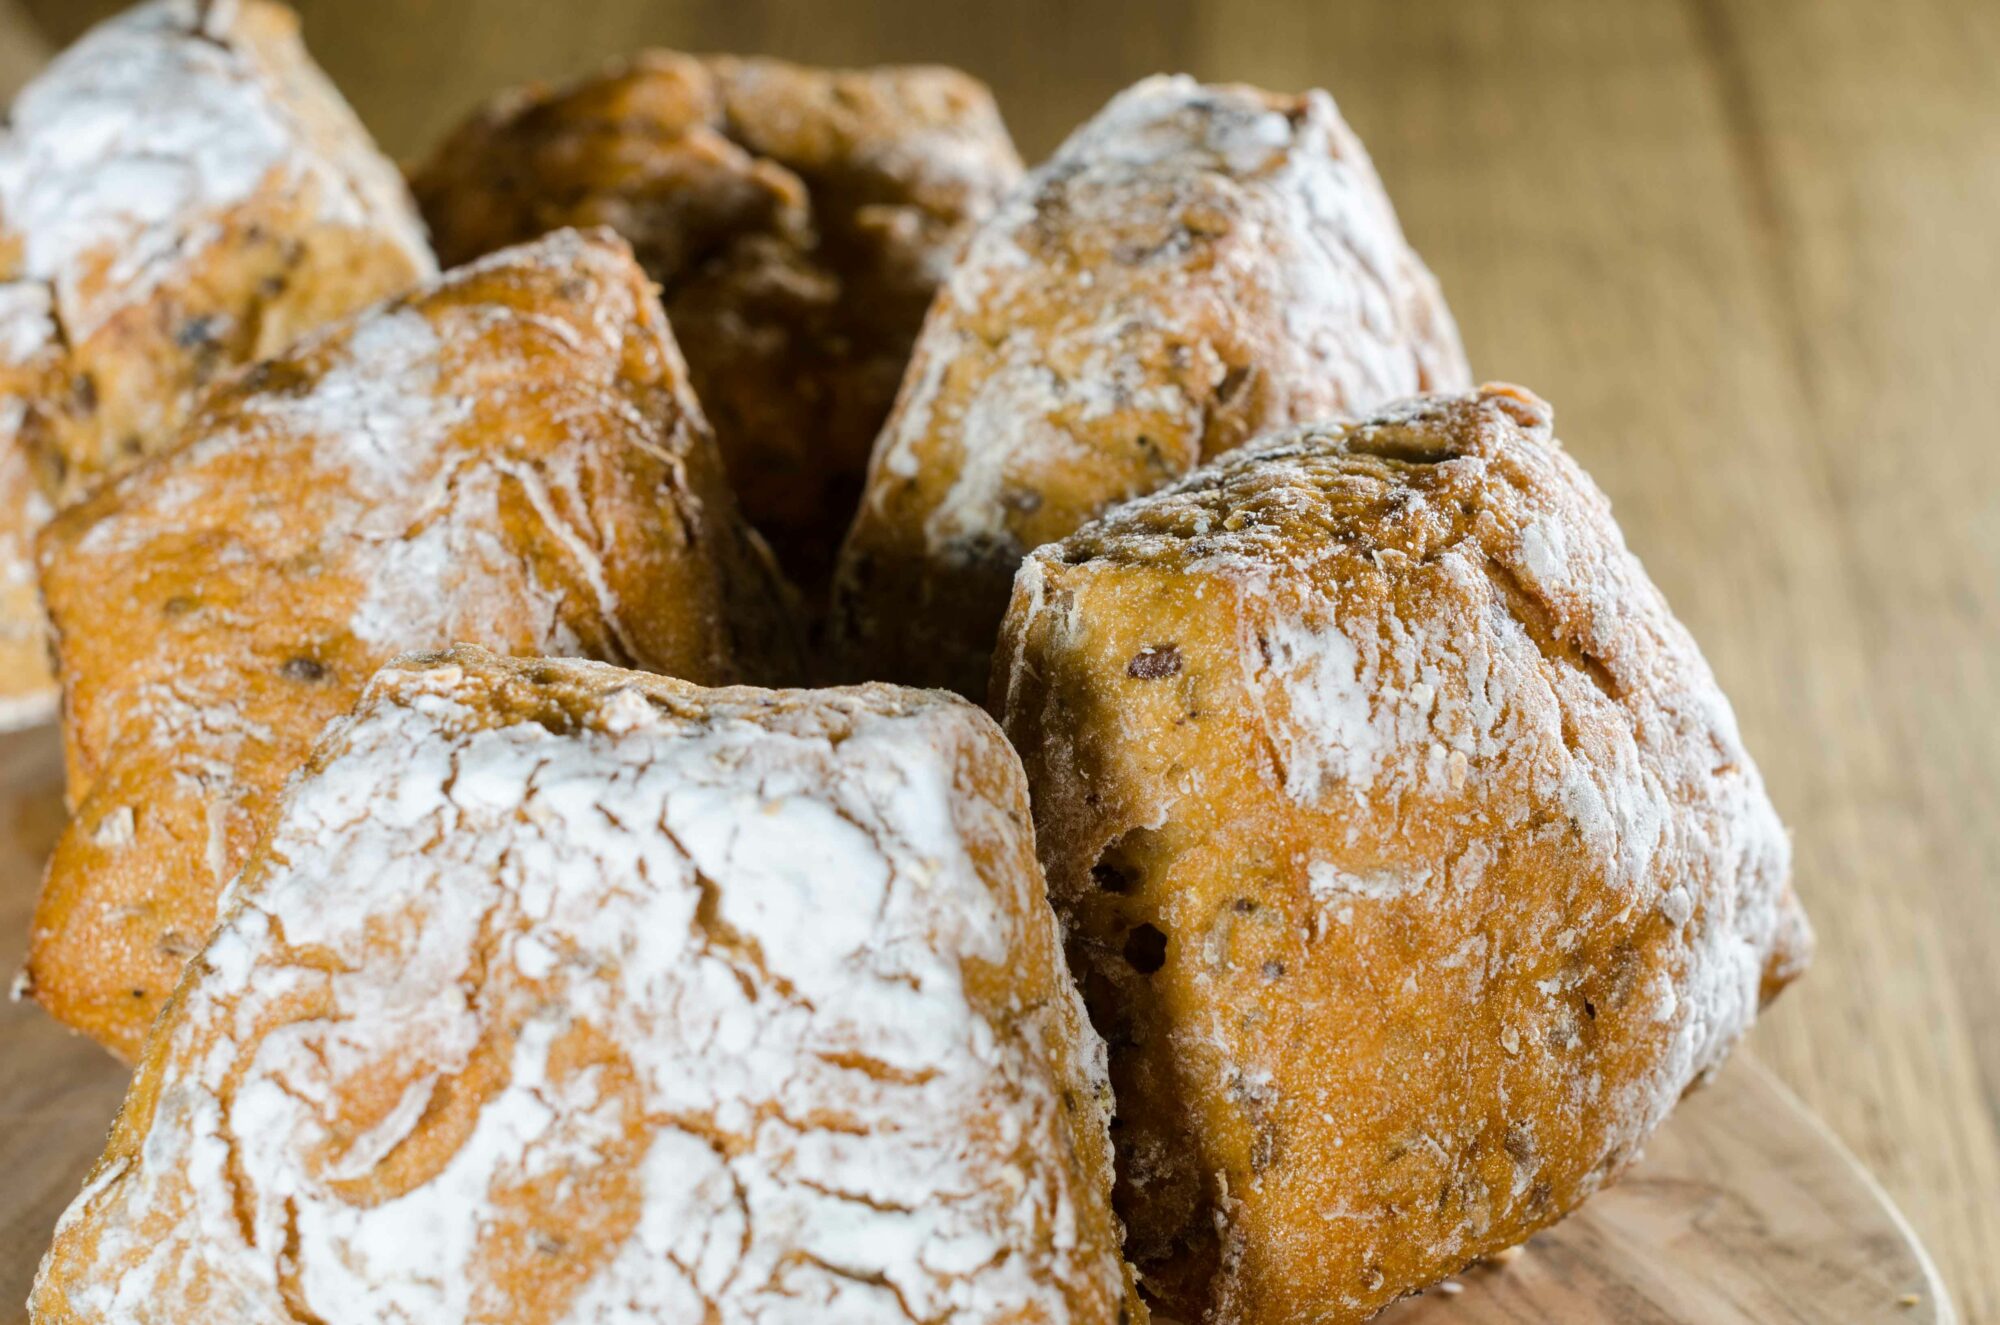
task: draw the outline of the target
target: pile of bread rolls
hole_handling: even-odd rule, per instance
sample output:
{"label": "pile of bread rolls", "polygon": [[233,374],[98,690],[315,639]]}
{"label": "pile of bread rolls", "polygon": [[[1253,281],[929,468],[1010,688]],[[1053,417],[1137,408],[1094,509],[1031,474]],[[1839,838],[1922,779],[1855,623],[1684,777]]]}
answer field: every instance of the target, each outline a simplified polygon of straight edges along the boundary
{"label": "pile of bread rolls", "polygon": [[88,33],[20,95],[0,146],[0,686],[17,722],[60,702],[71,818],[50,863],[19,991],[138,1068],[102,1158],[57,1230],[29,1307],[38,1322],[1208,1322],[1235,1325],[1354,1321],[1526,1239],[1612,1180],[1809,955],[1783,833],[1715,681],[1530,391],[1473,384],[1446,305],[1331,99],[1155,77],[1128,89],[1025,176],[987,90],[945,68],[842,70],[649,52],[569,87],[500,94],[403,183],[302,49],[294,17],[272,0],[150,0]]}

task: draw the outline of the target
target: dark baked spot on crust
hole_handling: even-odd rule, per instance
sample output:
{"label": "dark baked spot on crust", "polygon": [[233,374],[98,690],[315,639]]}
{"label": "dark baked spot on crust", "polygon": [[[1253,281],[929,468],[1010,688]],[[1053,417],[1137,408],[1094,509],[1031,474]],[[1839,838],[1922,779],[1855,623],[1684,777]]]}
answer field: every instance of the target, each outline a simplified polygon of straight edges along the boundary
{"label": "dark baked spot on crust", "polygon": [[214,350],[219,340],[221,319],[211,316],[196,316],[190,318],[175,330],[174,342],[183,349]]}
{"label": "dark baked spot on crust", "polygon": [[1178,646],[1172,643],[1148,645],[1132,657],[1126,668],[1127,676],[1135,679],[1149,681],[1170,677],[1182,671],[1183,661]]}
{"label": "dark baked spot on crust", "polygon": [[238,396],[269,395],[289,398],[305,394],[312,389],[317,376],[301,361],[295,358],[259,361],[235,380],[234,391]]}

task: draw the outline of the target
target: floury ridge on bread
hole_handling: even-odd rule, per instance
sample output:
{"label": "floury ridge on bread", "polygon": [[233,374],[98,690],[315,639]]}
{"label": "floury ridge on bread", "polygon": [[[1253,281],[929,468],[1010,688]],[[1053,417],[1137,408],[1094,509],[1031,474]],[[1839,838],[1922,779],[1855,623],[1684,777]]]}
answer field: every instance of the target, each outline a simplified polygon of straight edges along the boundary
{"label": "floury ridge on bread", "polygon": [[1412,393],[1471,384],[1452,320],[1430,274],[1407,245],[1367,154],[1323,91],[1290,97],[1239,86],[1204,86],[1185,78],[1149,78],[1122,93],[1025,180],[975,236],[941,291],[917,343],[895,410],[877,440],[860,506],[841,555],[828,624],[835,664],[844,676],[946,686],[982,697],[994,638],[1021,555],[1120,501],[1158,488],[1204,461],[1278,425],[1354,413]]}
{"label": "floury ridge on bread", "polygon": [[17,96],[0,140],[0,704],[28,717],[52,695],[32,562],[32,538],[54,509],[165,444],[207,384],[242,364],[276,353],[298,335],[434,274],[432,258],[400,177],[306,55],[291,11],[268,0],[152,0],[92,29]]}
{"label": "floury ridge on bread", "polygon": [[942,1321],[997,1325],[1139,1324],[1111,1217],[1103,1055],[1068,979],[1034,856],[1020,765],[987,716],[953,697],[877,686],[825,691],[714,690],[584,662],[510,661],[467,648],[386,668],[300,776],[154,1034],[103,1158],[61,1224],[30,1304],[36,1325],[352,1322],[519,1325],[646,1321],[758,1325]]}
{"label": "floury ridge on bread", "polygon": [[380,665],[403,651],[469,641],[514,653],[594,657],[707,682],[791,678],[800,666],[787,595],[758,540],[737,518],[717,454],[654,292],[623,242],[607,232],[564,231],[455,270],[433,284],[329,328],[211,394],[177,445],[60,514],[41,536],[41,575],[61,660],[71,821],[57,846],[34,918],[27,992],[61,1019],[129,1057],[188,956],[213,926],[215,896],[243,861],[282,783]]}
{"label": "floury ridge on bread", "polygon": [[1622,1171],[1685,1090],[1721,1062],[1766,1000],[1803,968],[1811,939],[1790,883],[1790,845],[1708,665],[1624,543],[1602,495],[1555,441],[1548,407],[1515,387],[1416,399],[1347,425],[1310,426],[1259,440],[1035,553],[1022,565],[994,669],[994,703],[1028,770],[1040,853],[1094,1022],[1109,1044],[1126,1249],[1158,1309],[1176,1319],[1266,1325],[1356,1320],[1550,1224]]}

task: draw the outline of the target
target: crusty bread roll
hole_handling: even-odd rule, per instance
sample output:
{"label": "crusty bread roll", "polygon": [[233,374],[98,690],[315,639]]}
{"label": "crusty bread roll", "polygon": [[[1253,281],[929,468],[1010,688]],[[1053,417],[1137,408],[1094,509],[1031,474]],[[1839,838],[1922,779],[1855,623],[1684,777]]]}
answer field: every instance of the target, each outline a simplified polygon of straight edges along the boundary
{"label": "crusty bread roll", "polygon": [[41,614],[33,593],[32,540],[50,512],[42,487],[68,501],[167,441],[204,386],[231,367],[275,353],[303,332],[434,274],[434,265],[400,177],[306,55],[291,11],[268,0],[151,0],[94,28],[22,89],[0,134],[0,716],[50,692]]}
{"label": "crusty bread roll", "polygon": [[1548,407],[1517,388],[1396,405],[1352,427],[1308,426],[1251,445],[1032,554],[1019,571],[994,672],[994,701],[1029,773],[1040,853],[1094,1022],[1109,1043],[1127,1251],[1164,1315],[1251,1325],[1357,1320],[1556,1219],[1624,1169],[1685,1089],[1720,1062],[1765,1000],[1803,967],[1811,939],[1789,883],[1789,844],[1708,666],[1623,542],[1603,496],[1553,439]]}
{"label": "crusty bread roll", "polygon": [[770,539],[787,571],[819,597],[855,501],[873,438],[887,413],[930,298],[965,236],[1020,176],[1020,162],[985,85],[956,70],[927,66],[828,71],[770,59],[702,58],[654,50],[559,90],[536,86],[498,96],[450,136],[413,180],[443,258],[454,263],[563,225],[607,224],[625,235],[658,283],[746,516]]}
{"label": "crusty bread roll", "polygon": [[920,337],[896,408],[875,446],[862,503],[842,553],[829,627],[843,675],[948,686],[980,698],[1014,570],[1025,550],[1065,535],[1110,504],[1154,489],[1274,425],[1361,410],[1413,392],[1470,385],[1454,325],[1432,278],[1406,243],[1366,153],[1322,91],[1295,97],[1156,77],[1125,91],[1038,168],[976,236],[940,294]]}
{"label": "crusty bread roll", "polygon": [[403,650],[469,641],[516,653],[594,656],[707,682],[789,676],[798,666],[784,595],[762,547],[740,521],[657,299],[626,246],[610,233],[566,231],[447,274],[436,284],[336,325],[211,394],[175,447],[58,515],[41,536],[41,573],[61,661],[72,820],[56,848],[32,931],[27,988],[58,1017],[129,1057],[185,960],[213,925],[215,895],[242,862],[266,809],[328,719],[346,710],[376,667]]}
{"label": "crusty bread roll", "polygon": [[1108,1097],[1098,1045],[1068,979],[1036,866],[1019,763],[986,716],[954,698],[874,686],[842,691],[713,690],[584,662],[510,661],[465,648],[384,669],[297,780],[155,1032],[104,1155],[60,1226],[30,1307],[42,1325],[127,1321],[289,1325],[297,1321],[528,1325],[600,1321],[1086,1323],[1137,1320],[1109,1206]]}

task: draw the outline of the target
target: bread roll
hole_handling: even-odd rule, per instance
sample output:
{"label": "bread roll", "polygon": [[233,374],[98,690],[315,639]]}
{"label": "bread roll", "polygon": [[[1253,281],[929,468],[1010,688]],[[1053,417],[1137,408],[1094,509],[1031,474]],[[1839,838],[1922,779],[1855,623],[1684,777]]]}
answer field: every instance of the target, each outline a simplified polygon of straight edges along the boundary
{"label": "bread roll", "polygon": [[1035,861],[1019,764],[985,715],[954,699],[875,686],[843,691],[710,690],[585,662],[509,661],[465,648],[386,668],[288,791],[274,827],[231,892],[233,904],[157,1027],[103,1158],[60,1226],[31,1303],[37,1322],[192,1321],[535,1325],[610,1321],[1084,1323],[1136,1320],[1111,1214],[1103,1059],[1065,972]]}
{"label": "bread roll", "polygon": [[94,28],[22,90],[0,137],[0,722],[46,712],[53,698],[32,564],[32,538],[51,512],[49,494],[67,502],[167,442],[206,384],[240,364],[273,354],[303,332],[435,273],[402,181],[304,52],[292,11],[267,0],[151,0]]}
{"label": "bread roll", "polygon": [[994,673],[995,702],[1028,770],[1041,857],[1094,1022],[1109,1043],[1126,1248],[1163,1315],[1247,1325],[1353,1321],[1553,1222],[1622,1171],[1683,1092],[1721,1062],[1765,1000],[1803,967],[1811,940],[1789,882],[1789,844],[1711,671],[1623,541],[1604,498],[1553,438],[1548,407],[1516,387],[1398,404],[1350,427],[1308,426],[1257,442],[1032,554],[1018,575]]}
{"label": "bread roll", "polygon": [[654,50],[559,90],[536,86],[500,95],[451,135],[415,177],[416,192],[446,261],[459,261],[562,225],[608,224],[629,238],[662,293],[746,515],[772,542],[788,572],[820,598],[856,498],[871,442],[887,413],[932,292],[966,235],[1020,176],[1020,163],[986,87],[959,71],[931,66],[828,71],[770,59],[689,56]]}
{"label": "bread roll", "polygon": [[895,411],[876,444],[860,509],[842,552],[830,621],[836,663],[844,675],[947,686],[980,698],[1013,573],[1024,551],[1067,534],[1112,503],[1153,490],[1269,427],[1366,409],[1412,392],[1470,385],[1453,323],[1432,278],[1405,241],[1367,155],[1323,91],[1288,97],[1240,86],[1203,86],[1185,78],[1151,78],[1122,93],[1038,168],[976,236],[938,298],[921,335]]}
{"label": "bread roll", "polygon": [[241,863],[278,788],[379,665],[404,650],[469,641],[520,654],[590,655],[707,682],[787,676],[799,665],[768,556],[736,517],[717,456],[650,284],[616,236],[567,231],[448,274],[439,283],[337,325],[212,394],[175,447],[57,516],[41,537],[41,571],[62,667],[71,821],[56,848],[32,930],[27,989],[59,1018],[129,1057],[184,961],[213,926],[215,895]]}

